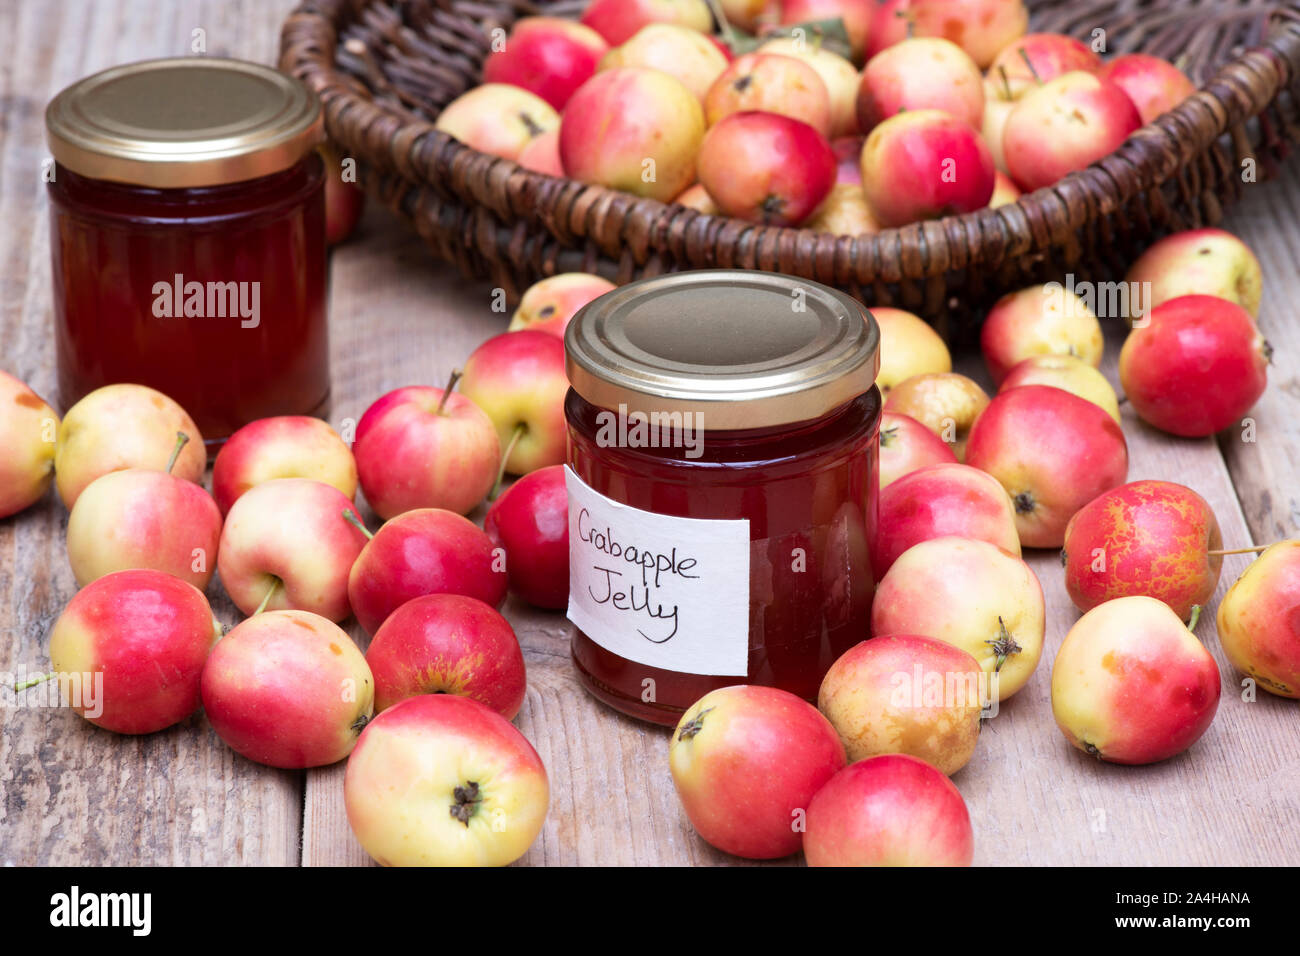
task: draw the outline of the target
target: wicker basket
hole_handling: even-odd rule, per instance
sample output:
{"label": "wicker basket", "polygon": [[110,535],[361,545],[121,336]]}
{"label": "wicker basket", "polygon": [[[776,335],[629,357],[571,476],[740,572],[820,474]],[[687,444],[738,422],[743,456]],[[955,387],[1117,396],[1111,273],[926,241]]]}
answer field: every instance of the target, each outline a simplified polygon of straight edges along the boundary
{"label": "wicker basket", "polygon": [[1143,50],[1176,60],[1200,86],[1200,93],[1133,135],[1115,152],[1092,166],[1006,206],[851,238],[762,226],[532,172],[513,163],[466,147],[431,126],[441,107],[478,82],[491,31],[529,14],[576,16],[585,4],[574,0],[307,0],[285,21],[280,65],[320,93],[330,137],[357,162],[365,188],[411,222],[437,255],[470,277],[490,279],[514,298],[532,281],[562,271],[596,272],[619,283],[668,271],[719,266],[780,271],[838,286],[868,304],[895,305],[919,312],[957,339],[975,327],[989,302],[1001,292],[1075,272],[1095,280],[1114,278],[1149,242],[1170,231],[1215,223],[1243,190],[1243,162],[1252,158],[1257,181],[1273,176],[1300,137],[1300,4],[1242,0],[1029,0],[1032,30],[1065,32],[1086,39],[1104,27],[1109,53]]}

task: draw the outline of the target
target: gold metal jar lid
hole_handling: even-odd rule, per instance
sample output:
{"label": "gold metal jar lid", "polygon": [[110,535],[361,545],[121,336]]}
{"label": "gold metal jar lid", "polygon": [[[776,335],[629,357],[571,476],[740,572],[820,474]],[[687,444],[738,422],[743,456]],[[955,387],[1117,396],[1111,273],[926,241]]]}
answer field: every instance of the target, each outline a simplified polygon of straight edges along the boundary
{"label": "gold metal jar lid", "polygon": [[269,175],[292,167],[325,138],[320,102],[299,80],[265,66],[232,59],[192,57],[152,60],[116,67],[80,80],[58,94],[46,109],[47,143],[57,163],[81,176],[158,188],[204,187],[239,182]]}
{"label": "gold metal jar lid", "polygon": [[567,325],[565,339],[568,378],[573,389],[590,404],[611,410],[625,405],[628,412],[701,413],[704,429],[721,430],[765,427],[815,419],[871,389],[879,367],[879,330],[869,313],[857,300],[825,285],[780,274],[738,270],[702,270],[643,279],[606,293],[581,309]]}

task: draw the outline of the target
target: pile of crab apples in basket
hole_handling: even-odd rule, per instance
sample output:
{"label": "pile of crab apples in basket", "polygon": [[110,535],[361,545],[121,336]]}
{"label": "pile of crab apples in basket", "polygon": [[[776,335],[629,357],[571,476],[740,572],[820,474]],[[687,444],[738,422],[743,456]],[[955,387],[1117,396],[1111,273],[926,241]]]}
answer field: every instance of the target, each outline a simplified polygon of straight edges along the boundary
{"label": "pile of crab apples in basket", "polygon": [[843,235],[861,235],[936,217],[1001,206],[1113,152],[1133,131],[1176,106],[1196,90],[1177,66],[1154,56],[1131,53],[1106,58],[1104,35],[1082,41],[1055,33],[1028,33],[1028,10],[1019,0],[595,0],[578,21],[535,15],[493,32],[479,83],[447,104],[436,119],[437,128],[481,152],[511,160],[528,169],[716,215]]}

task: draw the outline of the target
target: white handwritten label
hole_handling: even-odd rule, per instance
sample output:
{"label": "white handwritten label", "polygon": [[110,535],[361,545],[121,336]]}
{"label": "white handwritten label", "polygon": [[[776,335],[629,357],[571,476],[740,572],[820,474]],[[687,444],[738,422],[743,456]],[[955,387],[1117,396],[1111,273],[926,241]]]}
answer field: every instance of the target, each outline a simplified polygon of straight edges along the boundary
{"label": "white handwritten label", "polygon": [[679,673],[722,676],[746,676],[748,671],[749,589],[749,521],[671,517],[634,508],[610,499],[591,489],[566,465],[570,534],[570,592],[567,617],[598,645],[626,660]]}

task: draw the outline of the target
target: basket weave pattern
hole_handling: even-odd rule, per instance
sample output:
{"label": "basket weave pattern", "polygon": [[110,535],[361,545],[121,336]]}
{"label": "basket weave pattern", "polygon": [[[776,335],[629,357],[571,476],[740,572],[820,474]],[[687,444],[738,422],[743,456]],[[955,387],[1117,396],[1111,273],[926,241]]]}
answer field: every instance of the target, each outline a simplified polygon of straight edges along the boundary
{"label": "basket weave pattern", "polygon": [[307,0],[287,19],[281,37],[281,68],[301,78],[322,97],[328,134],[358,165],[366,189],[411,222],[435,253],[469,277],[490,279],[515,299],[533,280],[562,271],[590,271],[619,282],[689,268],[752,268],[789,273],[839,287],[869,304],[894,305],[921,313],[949,335],[968,333],[991,300],[1005,291],[1075,272],[1092,279],[1114,278],[1151,241],[1171,231],[1216,223],[1249,184],[1242,173],[1249,168],[1258,182],[1272,177],[1300,139],[1300,4],[1245,0],[1029,0],[1031,30],[1064,32],[1089,42],[1103,28],[1108,54],[1141,50],[1174,60],[1199,84],[1199,92],[1094,165],[1006,206],[851,238],[758,225],[540,174],[464,146],[431,125],[443,106],[477,83],[494,33],[526,15],[578,16],[585,3],[484,0]]}

